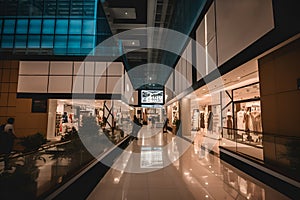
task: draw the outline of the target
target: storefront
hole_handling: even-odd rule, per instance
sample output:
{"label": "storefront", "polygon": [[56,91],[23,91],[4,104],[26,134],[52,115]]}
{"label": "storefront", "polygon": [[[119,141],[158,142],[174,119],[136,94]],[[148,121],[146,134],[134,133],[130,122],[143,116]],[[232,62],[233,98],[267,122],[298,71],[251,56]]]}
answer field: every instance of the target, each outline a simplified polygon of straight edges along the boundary
{"label": "storefront", "polygon": [[74,127],[77,131],[83,124],[82,122],[84,117],[91,117],[95,118],[95,122],[101,127],[100,131],[105,128],[109,128],[116,127],[122,129],[127,135],[131,130],[131,125],[130,112],[134,109],[125,103],[119,100],[82,100],[54,99],[50,99],[49,102],[48,125],[47,132],[47,138],[52,139],[56,138],[58,139],[72,129]]}
{"label": "storefront", "polygon": [[261,114],[260,93],[257,60],[252,60],[229,73],[219,78],[221,80],[210,83],[198,89],[186,97],[190,99],[191,131],[204,136],[216,139],[227,139],[232,141],[254,146],[262,147],[262,131]]}
{"label": "storefront", "polygon": [[223,107],[223,137],[232,140],[250,145],[262,146],[262,130],[261,113],[260,92],[259,83],[252,83],[254,84],[247,85],[237,88],[235,88],[225,94],[232,99],[227,105]]}
{"label": "storefront", "polygon": [[[170,105],[168,105],[166,109],[167,109],[167,117],[169,121],[167,126],[169,127],[168,129],[170,132],[171,130],[173,134],[177,134],[177,129],[180,127],[178,127],[180,124],[180,106],[178,100]],[[177,123],[177,128],[176,126]]]}

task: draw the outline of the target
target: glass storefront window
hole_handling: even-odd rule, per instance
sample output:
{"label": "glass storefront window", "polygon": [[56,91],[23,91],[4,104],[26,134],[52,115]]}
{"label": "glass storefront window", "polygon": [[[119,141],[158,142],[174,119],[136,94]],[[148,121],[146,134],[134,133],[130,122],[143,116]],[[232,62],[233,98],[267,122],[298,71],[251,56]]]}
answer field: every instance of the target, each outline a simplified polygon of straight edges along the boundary
{"label": "glass storefront window", "polygon": [[260,96],[260,92],[259,83],[253,85],[251,85],[241,88],[234,90],[233,91],[233,97],[234,101],[249,99],[259,98]]}
{"label": "glass storefront window", "polygon": [[261,115],[261,110],[260,101],[251,101],[249,102],[239,103],[235,103],[236,120],[235,124],[236,124],[237,129],[241,130],[258,132],[262,132]]}

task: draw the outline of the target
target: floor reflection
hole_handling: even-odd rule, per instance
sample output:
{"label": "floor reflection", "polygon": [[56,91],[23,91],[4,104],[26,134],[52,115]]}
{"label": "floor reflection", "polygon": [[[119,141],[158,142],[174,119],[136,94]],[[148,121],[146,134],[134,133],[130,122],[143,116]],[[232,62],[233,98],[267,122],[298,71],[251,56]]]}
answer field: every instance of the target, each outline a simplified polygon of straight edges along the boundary
{"label": "floor reflection", "polygon": [[[283,199],[288,199],[287,197],[268,186],[230,165],[222,161],[216,156],[201,148],[203,142],[208,142],[205,140],[199,140],[193,144],[189,143],[188,149],[182,145],[184,140],[169,133],[164,134],[160,133],[153,135],[153,131],[143,127],[139,136],[145,136],[134,142],[126,148],[123,154],[117,162],[119,166],[123,166],[122,169],[115,167],[111,168],[89,196],[88,199],[107,199],[114,200],[125,199],[138,200],[143,199],[147,200],[168,199],[176,200],[183,199],[251,199],[260,200]],[[131,152],[130,154],[125,152]]]}

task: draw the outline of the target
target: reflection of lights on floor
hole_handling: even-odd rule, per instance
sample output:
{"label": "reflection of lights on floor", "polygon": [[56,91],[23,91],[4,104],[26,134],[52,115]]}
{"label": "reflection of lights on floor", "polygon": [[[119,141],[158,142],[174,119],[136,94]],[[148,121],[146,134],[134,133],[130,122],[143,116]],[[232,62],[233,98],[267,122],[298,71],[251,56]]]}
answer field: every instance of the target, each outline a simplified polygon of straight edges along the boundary
{"label": "reflection of lights on floor", "polygon": [[204,197],[208,198],[210,196],[207,195]]}
{"label": "reflection of lights on floor", "polygon": [[206,182],[205,185],[208,185],[208,182]]}
{"label": "reflection of lights on floor", "polygon": [[223,143],[224,146],[226,143]]}
{"label": "reflection of lights on floor", "polygon": [[119,183],[120,179],[118,178],[114,178],[114,183],[117,184]]}
{"label": "reflection of lights on floor", "polygon": [[208,167],[211,168],[211,166]]}

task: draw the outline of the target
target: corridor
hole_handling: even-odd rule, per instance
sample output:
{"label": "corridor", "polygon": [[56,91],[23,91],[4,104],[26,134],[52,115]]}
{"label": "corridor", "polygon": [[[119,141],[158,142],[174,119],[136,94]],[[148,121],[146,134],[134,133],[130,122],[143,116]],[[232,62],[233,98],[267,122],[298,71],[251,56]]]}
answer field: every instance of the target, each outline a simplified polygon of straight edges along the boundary
{"label": "corridor", "polygon": [[193,199],[276,199],[288,199],[287,197],[223,161],[216,156],[208,153],[200,148],[200,145],[194,145],[184,140],[169,133],[162,133],[161,129],[150,128],[145,125],[139,133],[139,139],[132,142],[125,150],[105,176],[98,184],[88,198],[90,200],[94,199],[127,200],[143,199],[148,200],[152,200],[162,199],[166,200]]}

